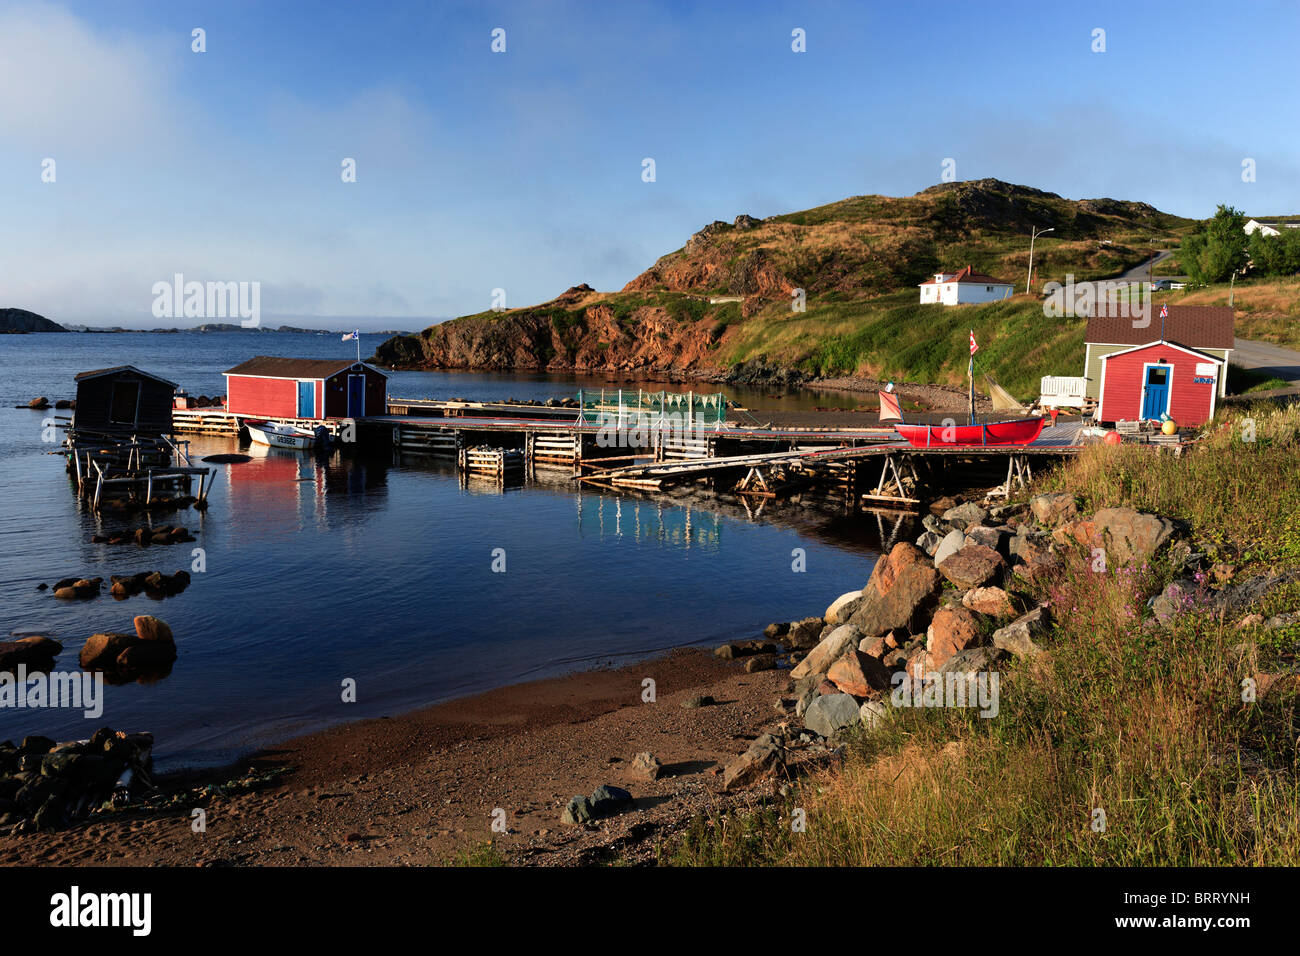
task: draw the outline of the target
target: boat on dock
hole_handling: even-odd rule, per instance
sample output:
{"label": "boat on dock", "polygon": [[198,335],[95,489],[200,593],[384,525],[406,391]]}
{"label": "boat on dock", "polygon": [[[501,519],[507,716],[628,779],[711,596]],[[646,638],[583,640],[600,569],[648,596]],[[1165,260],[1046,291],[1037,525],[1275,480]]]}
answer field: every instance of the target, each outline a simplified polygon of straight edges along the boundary
{"label": "boat on dock", "polygon": [[244,424],[253,443],[274,447],[298,450],[305,450],[313,448],[319,442],[317,433],[301,426],[257,420],[246,420]]}
{"label": "boat on dock", "polygon": [[911,445],[918,448],[972,446],[978,447],[1027,445],[1037,440],[1044,427],[1044,418],[1037,417],[967,425],[945,424],[931,425],[896,423],[893,428]]}

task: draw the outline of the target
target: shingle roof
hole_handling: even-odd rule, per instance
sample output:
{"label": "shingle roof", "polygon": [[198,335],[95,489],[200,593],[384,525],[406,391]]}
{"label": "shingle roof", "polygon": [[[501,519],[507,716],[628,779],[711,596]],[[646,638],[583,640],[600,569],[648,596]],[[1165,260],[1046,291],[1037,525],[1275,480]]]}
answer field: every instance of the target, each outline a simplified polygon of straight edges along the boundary
{"label": "shingle roof", "polygon": [[270,356],[256,356],[228,370],[223,374],[295,379],[324,379],[358,364],[355,359],[311,359]]}
{"label": "shingle roof", "polygon": [[[1012,283],[981,273],[974,272],[972,266],[968,265],[950,278],[944,280],[943,285],[952,282],[965,282],[979,284],[992,284],[1011,285]],[[931,279],[918,285],[938,284],[936,279]]]}
{"label": "shingle roof", "polygon": [[[1188,306],[1168,305],[1168,315],[1163,321],[1164,339],[1190,348],[1230,349],[1234,348],[1234,310],[1226,306]],[[1146,344],[1161,334],[1160,306],[1151,304],[1150,323],[1137,328],[1131,315],[1113,314],[1095,315],[1089,319],[1085,336],[1086,343],[1134,345]]]}
{"label": "shingle roof", "polygon": [[73,376],[75,381],[101,376],[128,370],[161,383],[176,387],[176,383],[153,374],[146,372],[131,365],[122,365],[103,369],[84,371]]}

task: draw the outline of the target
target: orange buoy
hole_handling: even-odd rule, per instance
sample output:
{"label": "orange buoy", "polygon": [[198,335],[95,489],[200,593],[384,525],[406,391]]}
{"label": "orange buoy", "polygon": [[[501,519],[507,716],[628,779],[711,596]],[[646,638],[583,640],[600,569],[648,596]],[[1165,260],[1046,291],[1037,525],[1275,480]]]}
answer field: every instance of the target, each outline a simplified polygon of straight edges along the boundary
{"label": "orange buoy", "polygon": [[1122,436],[1116,431],[1108,431],[1102,440],[1106,444],[1118,444],[1122,443]]}

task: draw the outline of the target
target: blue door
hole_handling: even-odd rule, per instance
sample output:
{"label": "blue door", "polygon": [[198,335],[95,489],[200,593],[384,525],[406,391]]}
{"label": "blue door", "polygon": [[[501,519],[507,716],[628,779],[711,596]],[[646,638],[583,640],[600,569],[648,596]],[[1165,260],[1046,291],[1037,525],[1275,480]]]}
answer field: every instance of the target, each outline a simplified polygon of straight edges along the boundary
{"label": "blue door", "polygon": [[299,381],[298,386],[298,418],[315,418],[315,383],[310,381]]}
{"label": "blue door", "polygon": [[365,375],[350,375],[348,382],[348,417],[362,417],[365,413]]}
{"label": "blue door", "polygon": [[1142,418],[1147,419],[1157,419],[1168,410],[1170,366],[1151,366],[1146,368]]}

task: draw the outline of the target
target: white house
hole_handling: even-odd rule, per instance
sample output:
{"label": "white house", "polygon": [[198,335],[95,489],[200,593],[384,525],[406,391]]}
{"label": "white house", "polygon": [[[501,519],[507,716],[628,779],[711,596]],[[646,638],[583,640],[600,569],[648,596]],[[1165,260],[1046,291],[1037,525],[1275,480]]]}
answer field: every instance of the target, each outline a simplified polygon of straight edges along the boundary
{"label": "white house", "polygon": [[1300,229],[1300,222],[1293,221],[1263,222],[1252,218],[1244,225],[1244,231],[1248,236],[1259,230],[1266,237],[1281,235],[1280,228]]}
{"label": "white house", "polygon": [[920,303],[939,303],[947,305],[982,303],[1008,298],[1012,295],[1013,287],[1011,283],[975,271],[969,265],[956,273],[937,273],[932,279],[920,284]]}

